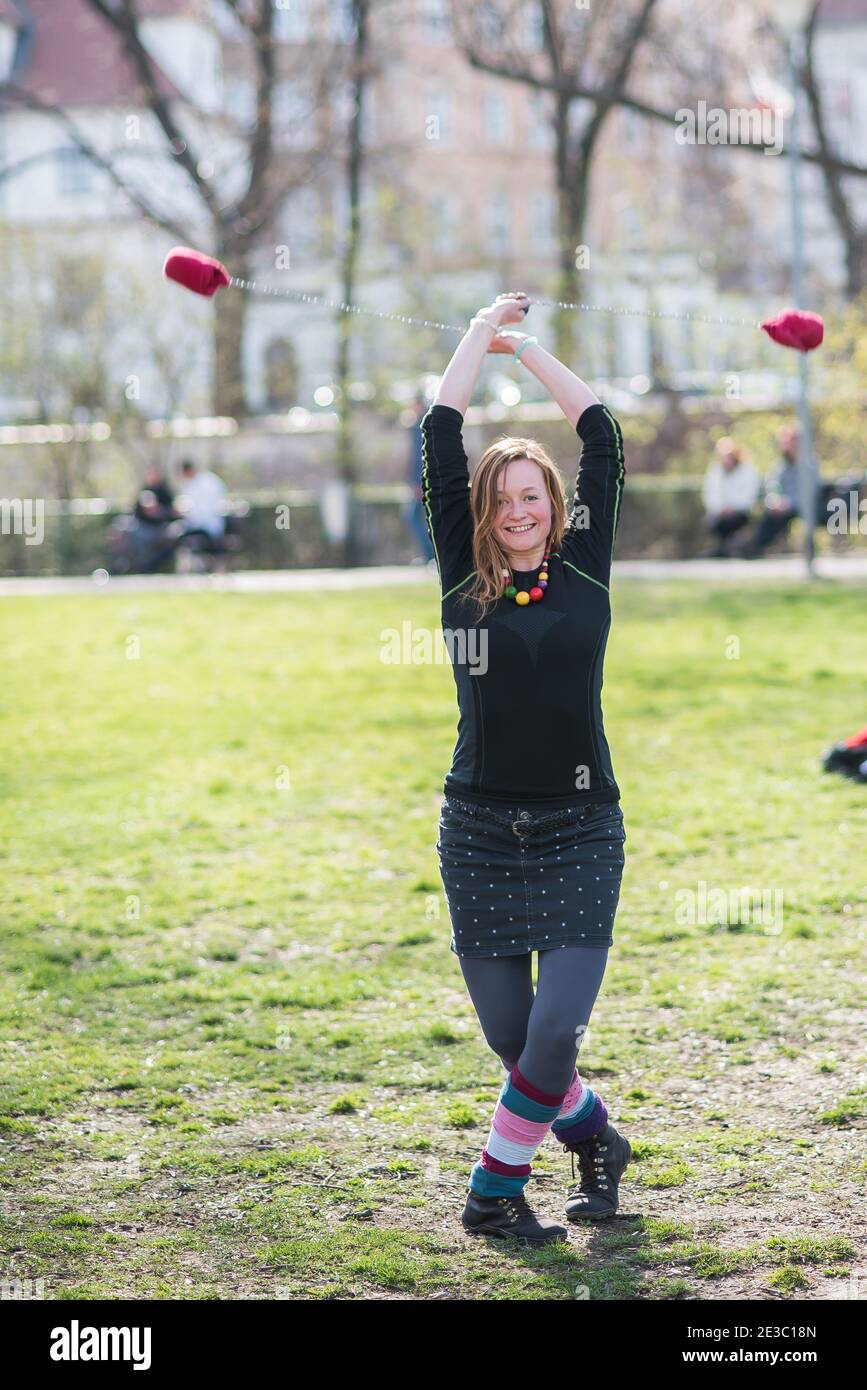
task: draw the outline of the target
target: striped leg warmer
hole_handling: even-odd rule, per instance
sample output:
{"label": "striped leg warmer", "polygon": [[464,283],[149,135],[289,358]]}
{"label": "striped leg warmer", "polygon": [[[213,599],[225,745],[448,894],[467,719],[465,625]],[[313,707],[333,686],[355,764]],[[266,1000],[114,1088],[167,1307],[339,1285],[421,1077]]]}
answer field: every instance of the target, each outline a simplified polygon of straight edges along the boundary
{"label": "striped leg warmer", "polygon": [[558,1142],[566,1144],[576,1143],[590,1138],[604,1128],[608,1120],[608,1112],[601,1098],[582,1082],[576,1069],[571,1083],[557,1116],[552,1125],[552,1133]]}
{"label": "striped leg warmer", "polygon": [[565,1093],[554,1094],[541,1091],[523,1076],[516,1063],[503,1083],[486,1144],[470,1175],[470,1185],[475,1192],[484,1197],[511,1196],[522,1192],[530,1176],[532,1158],[561,1109]]}

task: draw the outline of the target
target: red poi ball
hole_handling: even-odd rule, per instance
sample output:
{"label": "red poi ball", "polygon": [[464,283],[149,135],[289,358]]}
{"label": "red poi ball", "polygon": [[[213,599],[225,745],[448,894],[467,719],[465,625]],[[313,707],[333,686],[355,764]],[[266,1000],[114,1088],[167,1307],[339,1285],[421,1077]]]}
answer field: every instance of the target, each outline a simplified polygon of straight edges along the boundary
{"label": "red poi ball", "polygon": [[190,290],[206,297],[212,297],[218,289],[229,285],[232,278],[225,266],[218,260],[188,247],[177,246],[173,248],[167,255],[163,268],[163,275]]}
{"label": "red poi ball", "polygon": [[783,312],[775,318],[763,321],[761,327],[775,341],[785,346],[804,352],[809,352],[819,347],[824,338],[824,321],[817,313],[790,309]]}

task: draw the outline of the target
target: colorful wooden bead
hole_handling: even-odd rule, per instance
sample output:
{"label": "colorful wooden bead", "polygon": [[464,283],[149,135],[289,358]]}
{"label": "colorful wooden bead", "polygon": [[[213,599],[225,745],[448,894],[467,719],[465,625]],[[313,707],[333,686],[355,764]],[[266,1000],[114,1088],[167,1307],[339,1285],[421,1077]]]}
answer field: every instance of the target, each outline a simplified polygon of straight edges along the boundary
{"label": "colorful wooden bead", "polygon": [[[520,606],[525,606],[531,602],[538,602],[543,598],[548,582],[548,562],[550,558],[550,550],[546,549],[539,572],[537,583],[528,591],[519,591],[516,585],[510,583],[505,590],[505,596],[512,599]],[[504,578],[508,578],[512,575],[510,570],[504,570],[500,572]]]}

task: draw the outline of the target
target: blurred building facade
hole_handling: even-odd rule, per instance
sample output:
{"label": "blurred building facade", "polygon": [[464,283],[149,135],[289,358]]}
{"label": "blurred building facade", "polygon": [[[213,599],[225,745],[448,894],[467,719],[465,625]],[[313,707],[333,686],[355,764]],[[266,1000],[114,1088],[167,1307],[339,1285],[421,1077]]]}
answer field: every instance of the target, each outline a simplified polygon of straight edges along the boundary
{"label": "blurred building facade", "polygon": [[[14,96],[0,114],[0,216],[10,231],[32,234],[35,258],[48,253],[56,269],[95,254],[104,264],[107,288],[140,286],[121,322],[110,326],[112,367],[121,383],[133,382],[143,414],[205,409],[212,370],[211,315],[221,310],[160,281],[159,270],[167,246],[183,238],[210,250],[208,218],[142,97],[138,73],[113,30],[82,0],[0,0],[0,77]],[[365,95],[362,245],[356,300],[381,311],[458,324],[503,287],[554,297],[558,252],[554,142],[548,93],[473,69],[455,41],[450,0],[407,0],[372,6],[370,81]],[[785,295],[789,246],[785,159],[722,150],[684,149],[667,125],[618,109],[608,121],[594,173],[581,284],[582,300],[631,308],[757,317]],[[256,280],[339,301],[339,254],[348,216],[342,140],[349,110],[346,64],[336,61],[324,116],[309,57],[322,44],[343,55],[351,34],[348,6],[338,0],[296,0],[276,7],[275,160],[289,190],[254,260]],[[224,202],[239,189],[246,133],[256,118],[256,88],[243,28],[222,0],[138,0],[142,38],[156,65],[160,95],[176,110],[192,151]],[[313,405],[313,392],[332,381],[335,353],[334,314],[281,299],[252,300],[246,317],[243,368],[249,407],[258,412]],[[598,378],[679,383],[724,368],[732,337],[705,324],[589,313],[580,320],[578,369]],[[867,9],[863,0],[825,0],[816,58],[839,156],[863,162],[867,109]],[[352,351],[353,374],[378,381],[439,372],[454,335],[430,335],[408,355],[404,330],[386,321],[358,317]],[[836,293],[844,281],[843,246],[831,220],[820,172],[812,167],[804,181],[811,278],[817,295]],[[516,16],[516,40],[526,57],[542,45],[539,6],[530,2]],[[635,81],[648,100],[671,105],[671,76],[652,66]],[[178,227],[178,236],[149,222],[121,183]],[[858,216],[867,220],[867,180],[849,181]],[[755,16],[747,5],[730,16],[748,42]],[[72,127],[119,177],[95,165],[72,137]],[[536,309],[532,328],[545,337],[547,312]],[[668,9],[682,10],[688,33],[690,0],[673,0]],[[301,163],[314,172],[300,181],[293,175]]]}

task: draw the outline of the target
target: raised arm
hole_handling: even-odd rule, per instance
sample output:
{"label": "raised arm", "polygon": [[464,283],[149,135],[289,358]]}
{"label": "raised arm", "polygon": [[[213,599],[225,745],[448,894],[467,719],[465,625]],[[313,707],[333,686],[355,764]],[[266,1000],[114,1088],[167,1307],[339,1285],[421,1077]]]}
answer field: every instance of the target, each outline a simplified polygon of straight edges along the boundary
{"label": "raised arm", "polygon": [[[528,342],[521,352],[520,361],[547,389],[583,442],[572,505],[562,546],[564,556],[584,573],[607,588],[609,580],[625,472],[622,436],[619,424],[586,383],[538,343]],[[505,332],[491,343],[489,350],[496,352],[515,351],[526,338],[525,334]]]}
{"label": "raised arm", "polygon": [[528,297],[518,292],[499,295],[493,304],[479,311],[458,345],[441,379],[434,403],[450,406],[464,416],[471,399],[481,366],[487,354],[491,342],[501,327],[522,321],[529,303]]}
{"label": "raised arm", "polygon": [[503,324],[522,320],[529,301],[524,294],[504,294],[477,315],[458,345],[441,379],[434,401],[421,422],[422,442],[422,498],[440,579],[442,592],[444,596],[473,574],[472,543],[473,525],[470,507],[468,463],[462,440],[463,418],[474,390],[479,371],[491,341]]}
{"label": "raised arm", "polygon": [[521,353],[520,362],[537,378],[560,408],[574,430],[585,409],[594,404],[600,404],[599,399],[591,388],[578,376],[538,343],[530,343]]}

